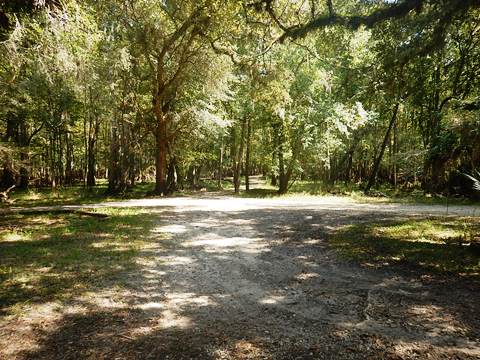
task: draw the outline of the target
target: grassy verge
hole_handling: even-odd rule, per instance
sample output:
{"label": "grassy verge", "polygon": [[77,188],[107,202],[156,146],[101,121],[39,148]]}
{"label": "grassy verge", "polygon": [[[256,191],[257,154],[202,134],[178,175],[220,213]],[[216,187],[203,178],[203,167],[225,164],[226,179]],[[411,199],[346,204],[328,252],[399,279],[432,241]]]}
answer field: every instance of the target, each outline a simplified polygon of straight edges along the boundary
{"label": "grassy verge", "polygon": [[[419,189],[407,192],[387,187],[381,187],[375,190],[376,196],[366,196],[357,184],[344,185],[344,183],[330,184],[312,181],[295,181],[291,186],[286,194],[279,195],[276,187],[270,185],[268,179],[255,177],[255,184],[249,192],[244,191],[244,180],[242,179],[241,191],[237,196],[247,198],[301,197],[310,196],[343,196],[348,197],[355,201],[373,203],[407,203],[453,205],[478,205],[478,202],[462,198],[449,198],[438,195],[425,194]],[[143,198],[154,189],[154,183],[139,183],[127,192],[116,196],[106,195],[107,183],[101,183],[91,189],[87,189],[82,186],[63,187],[55,189],[46,188],[32,189],[26,191],[16,190],[11,193],[12,206],[26,207],[68,204],[89,204],[104,201],[133,198]],[[233,195],[233,185],[231,179],[222,180],[222,190],[218,189],[218,182],[214,179],[202,179],[198,185],[197,191],[186,188],[176,192],[171,196],[192,196],[200,192],[212,192]]]}
{"label": "grassy verge", "polygon": [[[242,191],[238,196],[245,197],[264,198],[306,196],[344,196],[359,202],[380,203],[392,203],[444,205],[478,205],[478,202],[463,198],[446,197],[441,195],[429,194],[425,194],[421,189],[416,189],[406,192],[401,190],[383,186],[373,190],[374,196],[369,196],[365,195],[361,187],[356,184],[351,184],[345,185],[344,183],[328,184],[323,182],[309,181],[295,181],[290,187],[286,194],[278,194],[278,188],[270,185],[266,179],[260,188],[254,188],[248,192]],[[244,188],[242,183],[242,190]]]}
{"label": "grassy verge", "polygon": [[152,183],[143,183],[137,185],[125,194],[120,194],[117,196],[106,195],[107,184],[99,184],[91,189],[87,189],[82,186],[59,187],[55,189],[47,188],[33,188],[26,190],[16,190],[11,193],[12,206],[25,207],[70,204],[88,204],[102,201],[106,201],[124,198],[132,198],[145,197],[146,193],[154,188]]}
{"label": "grassy verge", "polygon": [[[119,200],[120,199],[145,198],[154,188],[155,183],[141,183],[136,185],[123,194],[112,195],[106,194],[107,188],[107,183],[102,183],[90,189],[87,189],[80,185],[65,187],[60,187],[55,189],[47,188],[33,188],[26,190],[16,190],[12,192],[10,198],[13,202],[10,205],[0,204],[0,206],[30,207],[39,206],[65,205],[68,204],[90,204],[99,202]],[[198,187],[208,192],[218,192],[218,180],[202,179]],[[199,191],[186,189],[176,192],[171,196],[191,196]],[[233,184],[229,181],[222,181],[222,190],[229,191],[233,189]]]}
{"label": "grassy verge", "polygon": [[430,218],[428,219],[412,219],[375,223],[350,225],[339,230],[331,236],[330,243],[342,257],[370,267],[382,267],[396,265],[403,265],[434,272],[473,276],[480,277],[480,253],[478,247],[470,246],[470,241],[479,241],[480,231],[480,224],[476,218]]}
{"label": "grassy verge", "polygon": [[15,313],[15,308],[24,304],[69,299],[91,290],[105,282],[114,279],[116,284],[121,284],[121,279],[118,275],[136,266],[136,253],[149,244],[149,228],[152,224],[151,215],[140,209],[101,209],[110,216],[101,220],[91,217],[72,214],[58,215],[45,214],[27,217],[15,215],[2,218],[0,222],[0,314]]}

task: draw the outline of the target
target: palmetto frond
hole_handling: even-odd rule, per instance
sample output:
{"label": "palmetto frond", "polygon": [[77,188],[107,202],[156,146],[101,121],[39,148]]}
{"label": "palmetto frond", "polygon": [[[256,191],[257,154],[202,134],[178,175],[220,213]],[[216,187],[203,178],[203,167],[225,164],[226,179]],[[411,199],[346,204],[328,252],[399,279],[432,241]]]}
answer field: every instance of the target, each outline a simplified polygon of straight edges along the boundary
{"label": "palmetto frond", "polygon": [[476,172],[476,173],[478,177],[479,178],[475,178],[474,176],[468,174],[464,174],[466,177],[470,179],[473,183],[473,189],[479,191],[480,191],[480,174],[477,170]]}

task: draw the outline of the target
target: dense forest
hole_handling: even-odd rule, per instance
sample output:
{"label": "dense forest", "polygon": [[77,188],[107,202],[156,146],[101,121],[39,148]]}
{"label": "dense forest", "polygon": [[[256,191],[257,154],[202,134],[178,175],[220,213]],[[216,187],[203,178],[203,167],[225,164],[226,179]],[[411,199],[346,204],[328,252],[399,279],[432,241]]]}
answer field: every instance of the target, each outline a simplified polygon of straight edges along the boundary
{"label": "dense forest", "polygon": [[101,179],[108,181],[108,193],[124,193],[138,182],[155,181],[154,193],[163,195],[184,188],[197,187],[201,178],[231,178],[237,193],[243,185],[249,190],[249,175],[264,175],[284,194],[297,179],[355,184],[368,192],[380,183],[407,191],[418,187],[429,193],[473,195],[468,175],[475,175],[480,166],[480,0],[181,0],[23,1],[0,1],[0,188],[56,187],[80,184],[91,188]]}

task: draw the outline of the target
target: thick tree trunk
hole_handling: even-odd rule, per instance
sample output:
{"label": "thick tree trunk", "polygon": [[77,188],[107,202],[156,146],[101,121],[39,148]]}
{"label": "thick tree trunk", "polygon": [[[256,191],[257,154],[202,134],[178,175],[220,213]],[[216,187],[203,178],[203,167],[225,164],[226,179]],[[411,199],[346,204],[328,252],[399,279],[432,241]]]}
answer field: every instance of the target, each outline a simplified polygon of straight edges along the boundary
{"label": "thick tree trunk", "polygon": [[20,177],[18,189],[27,189],[29,184],[29,173],[28,166],[29,158],[28,154],[23,151],[20,154],[20,159],[22,164],[20,168]]}
{"label": "thick tree trunk", "polygon": [[10,113],[7,116],[6,123],[7,123],[5,135],[4,137],[4,141],[8,141],[12,139],[16,142],[18,142],[18,125],[17,121],[14,116]]}
{"label": "thick tree trunk", "polygon": [[374,185],[378,171],[380,163],[382,159],[388,140],[390,136],[391,131],[396,120],[399,106],[399,103],[397,102],[394,108],[392,116],[386,133],[378,155],[375,161],[369,180],[365,189],[365,193],[368,193],[372,186]]}
{"label": "thick tree trunk", "polygon": [[15,175],[13,170],[13,166],[11,158],[8,157],[8,158],[4,160],[3,167],[2,178],[0,182],[0,186],[3,187],[9,187],[15,184],[16,183],[15,179]]}

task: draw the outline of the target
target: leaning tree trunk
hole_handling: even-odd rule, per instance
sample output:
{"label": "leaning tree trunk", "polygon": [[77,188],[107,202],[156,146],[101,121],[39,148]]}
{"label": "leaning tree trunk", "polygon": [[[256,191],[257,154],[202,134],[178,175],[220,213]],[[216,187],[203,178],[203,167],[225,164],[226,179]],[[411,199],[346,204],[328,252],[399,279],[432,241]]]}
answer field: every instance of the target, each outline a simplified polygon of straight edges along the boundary
{"label": "leaning tree trunk", "polygon": [[381,161],[392,129],[397,117],[398,110],[399,106],[399,102],[397,102],[394,108],[392,116],[386,133],[381,147],[378,156],[375,161],[373,169],[366,187],[364,190],[367,194],[375,182],[379,167]]}

